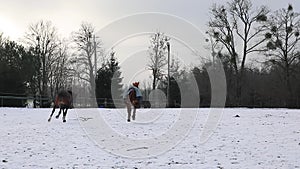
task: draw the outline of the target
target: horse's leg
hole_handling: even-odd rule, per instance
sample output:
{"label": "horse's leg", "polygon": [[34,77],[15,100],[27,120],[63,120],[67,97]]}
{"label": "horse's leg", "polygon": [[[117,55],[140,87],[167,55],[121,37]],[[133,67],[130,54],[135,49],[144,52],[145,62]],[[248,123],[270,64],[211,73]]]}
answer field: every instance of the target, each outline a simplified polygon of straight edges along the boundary
{"label": "horse's leg", "polygon": [[135,120],[136,112],[136,108],[134,106],[133,111],[132,120]]}
{"label": "horse's leg", "polygon": [[64,112],[63,110],[63,122],[66,122],[66,117],[68,108],[65,108]]}
{"label": "horse's leg", "polygon": [[48,120],[48,122],[50,122],[53,115],[55,111],[56,106],[54,105],[52,112]]}
{"label": "horse's leg", "polygon": [[130,122],[131,114],[131,105],[128,100],[126,103],[128,116],[127,121]]}
{"label": "horse's leg", "polygon": [[61,113],[62,109],[61,107],[59,111],[59,112],[56,117],[56,119],[58,119]]}

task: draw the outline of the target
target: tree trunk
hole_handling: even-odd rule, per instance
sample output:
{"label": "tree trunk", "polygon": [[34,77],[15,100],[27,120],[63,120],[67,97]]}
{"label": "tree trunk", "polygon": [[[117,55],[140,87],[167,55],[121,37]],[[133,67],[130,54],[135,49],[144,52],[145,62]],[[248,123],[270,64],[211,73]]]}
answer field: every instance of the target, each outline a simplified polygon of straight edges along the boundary
{"label": "tree trunk", "polygon": [[91,84],[90,93],[89,91],[91,99],[90,103],[92,107],[97,107],[96,94],[95,96],[96,90],[96,85],[93,67],[91,59],[90,58],[88,59],[89,65],[89,72],[90,76],[89,74],[90,78],[89,77],[90,81],[90,86]]}
{"label": "tree trunk", "polygon": [[285,65],[287,66],[286,69],[286,84],[288,96],[287,97],[287,106],[290,107],[294,106],[293,92],[292,89],[290,81],[290,76],[289,65]]}
{"label": "tree trunk", "polygon": [[156,88],[156,84],[157,80],[156,82],[157,78],[157,70],[153,70],[153,78],[152,89],[155,90]]}
{"label": "tree trunk", "polygon": [[236,106],[241,106],[241,99],[242,91],[241,93],[242,89],[242,82],[241,84],[242,77],[241,72],[238,71],[236,75],[236,104],[235,102]]}
{"label": "tree trunk", "polygon": [[42,94],[41,98],[42,97],[40,105],[42,107],[46,107],[46,105],[45,105],[47,101],[45,100],[47,97],[47,84],[46,69],[46,58],[45,54],[41,54],[43,55],[42,58],[42,91],[41,96]]}

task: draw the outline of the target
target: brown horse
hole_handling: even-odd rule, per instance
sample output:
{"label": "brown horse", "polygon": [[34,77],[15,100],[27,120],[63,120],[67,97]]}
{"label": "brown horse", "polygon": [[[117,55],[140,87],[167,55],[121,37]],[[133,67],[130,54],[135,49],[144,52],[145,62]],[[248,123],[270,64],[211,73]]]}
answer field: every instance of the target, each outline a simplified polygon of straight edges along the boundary
{"label": "brown horse", "polygon": [[56,119],[57,117],[58,119],[60,115],[62,111],[63,113],[63,122],[66,122],[66,117],[68,109],[72,107],[72,99],[73,101],[72,92],[70,91],[61,90],[57,95],[54,101],[54,104],[52,112],[48,120],[48,122],[50,122],[53,114],[55,112],[55,108],[60,108],[58,115],[57,114]]}
{"label": "brown horse", "polygon": [[[128,90],[128,94],[126,98],[125,97],[125,102],[127,109],[128,116],[127,121],[130,122],[131,117],[131,113],[132,107],[133,105],[133,109],[132,120],[135,120],[136,113],[136,109],[141,107],[140,102],[141,102],[141,98],[140,98],[136,96],[136,92],[134,88],[129,88]],[[138,88],[138,83],[134,83],[133,85]]]}

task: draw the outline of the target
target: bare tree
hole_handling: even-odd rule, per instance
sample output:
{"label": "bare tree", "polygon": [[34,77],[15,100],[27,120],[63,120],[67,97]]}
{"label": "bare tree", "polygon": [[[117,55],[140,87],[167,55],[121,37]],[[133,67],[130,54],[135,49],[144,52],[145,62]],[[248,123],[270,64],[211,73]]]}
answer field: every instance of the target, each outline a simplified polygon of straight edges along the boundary
{"label": "bare tree", "polygon": [[170,65],[170,76],[176,78],[174,79],[182,77],[184,73],[182,72],[184,72],[180,61],[177,57],[172,57]]}
{"label": "bare tree", "polygon": [[299,34],[300,28],[300,14],[293,11],[292,5],[289,5],[287,9],[282,9],[275,11],[268,23],[269,32],[265,36],[269,38],[269,42],[267,43],[267,47],[269,50],[265,53],[269,58],[269,62],[278,66],[282,69],[284,73],[283,75],[287,92],[289,96],[289,101],[292,101],[293,97],[293,90],[291,84],[291,76],[294,71],[293,64],[297,63],[297,58],[300,59],[299,52],[299,42],[300,38]]}
{"label": "bare tree", "polygon": [[71,87],[71,80],[73,77],[73,71],[70,67],[70,57],[69,59],[67,44],[66,45],[63,41],[59,41],[58,47],[56,51],[54,52],[55,58],[50,64],[50,61],[48,65],[50,68],[50,73],[48,79],[49,79],[50,91],[51,97],[54,98],[55,94],[59,92],[59,90],[64,89],[70,89]]}
{"label": "bare tree", "polygon": [[79,30],[78,31],[73,33],[73,42],[75,42],[77,51],[79,52],[75,58],[77,66],[77,71],[79,75],[80,79],[84,80],[84,81],[88,82],[89,86],[89,90],[90,96],[92,100],[92,105],[90,106],[96,106],[95,94],[96,84],[95,86],[96,69],[95,71],[96,67],[97,60],[94,56],[98,50],[96,49],[100,47],[100,41],[96,39],[95,34],[95,30],[91,23],[82,23]]}
{"label": "bare tree", "polygon": [[152,35],[150,39],[150,43],[149,52],[150,62],[148,65],[149,68],[152,72],[153,80],[152,85],[152,89],[155,89],[158,81],[163,77],[163,68],[167,63],[166,55],[167,53],[166,48],[167,50],[167,43],[170,39],[162,33],[158,32],[153,35]]}
{"label": "bare tree", "polygon": [[9,39],[5,38],[7,37],[4,37],[2,32],[0,32],[0,46]]}
{"label": "bare tree", "polygon": [[[223,55],[231,58],[228,58],[234,69],[236,77],[236,98],[239,105],[242,92],[242,79],[248,54],[255,52],[260,51],[260,46],[266,39],[264,35],[265,27],[262,23],[264,23],[267,19],[267,15],[270,11],[265,7],[261,7],[260,9],[256,10],[253,9],[252,4],[250,0],[233,0],[227,4],[227,7],[223,6],[218,6],[214,4],[211,10],[212,18],[208,25],[209,27],[208,33],[217,41],[222,44],[225,48],[229,55]],[[241,51],[237,50],[241,47]]]}
{"label": "bare tree", "polygon": [[[36,54],[39,56],[40,60],[40,72],[38,76],[38,81],[39,95],[43,97],[48,97],[48,91],[49,79],[51,72],[51,68],[53,64],[56,59],[54,53],[57,48],[57,33],[56,29],[52,24],[50,21],[44,21],[42,20],[38,22],[30,25],[28,30],[25,34],[25,43],[30,47],[34,47],[36,51]],[[43,102],[42,105],[43,107]]]}

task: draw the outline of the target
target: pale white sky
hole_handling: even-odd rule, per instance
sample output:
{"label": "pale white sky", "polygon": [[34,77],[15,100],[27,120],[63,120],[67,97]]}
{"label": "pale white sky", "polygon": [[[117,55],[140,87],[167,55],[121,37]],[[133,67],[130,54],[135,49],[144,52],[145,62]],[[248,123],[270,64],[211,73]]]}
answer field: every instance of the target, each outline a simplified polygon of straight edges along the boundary
{"label": "pale white sky", "polygon": [[[189,0],[185,1],[181,0],[153,0],[149,1],[143,0],[67,0],[5,0],[0,0],[0,31],[2,31],[14,40],[23,36],[26,29],[30,23],[33,23],[41,19],[47,20],[51,20],[63,36],[67,36],[72,31],[77,30],[82,21],[87,21],[92,23],[99,29],[114,20],[124,16],[136,13],[149,12],[159,12],[166,13],[178,16],[188,20],[201,29],[204,29],[209,17],[208,10],[214,2],[222,4],[228,2],[228,0],[215,0],[209,1],[205,0]],[[295,11],[300,11],[300,0],[252,0],[254,6],[262,5],[266,5],[273,10],[285,7],[290,3],[293,4]]]}
{"label": "pale white sky", "polygon": [[[138,57],[145,58],[147,47],[149,44],[149,32],[153,32],[158,30],[166,33],[174,39],[171,42],[172,55],[176,55],[187,66],[191,64],[196,65],[200,63],[200,58],[193,54],[193,50],[204,52],[204,38],[201,34],[206,31],[206,25],[209,19],[209,9],[213,3],[223,4],[229,1],[227,0],[155,0],[50,0],[0,0],[0,32],[4,32],[4,36],[8,36],[13,40],[19,41],[24,35],[24,33],[27,29],[29,24],[34,23],[40,20],[50,20],[57,29],[60,36],[68,38],[72,31],[77,31],[83,20],[91,23],[95,26],[105,45],[105,48],[109,48],[116,44],[115,48],[123,69],[134,69],[127,59],[131,57]],[[295,11],[300,12],[300,0],[252,0],[254,7],[262,5],[267,5],[272,11],[282,8],[286,8],[289,3],[293,5]],[[148,12],[157,12],[154,17],[142,15],[138,17],[127,17],[139,13],[146,13]],[[143,72],[146,68],[146,62],[139,62],[139,69],[135,72]],[[134,77],[128,77],[126,80],[134,79]],[[200,54],[204,57],[205,52]],[[199,33],[196,35],[192,34],[195,32]],[[196,37],[193,41],[191,37]],[[139,74],[139,76],[148,76]]]}

